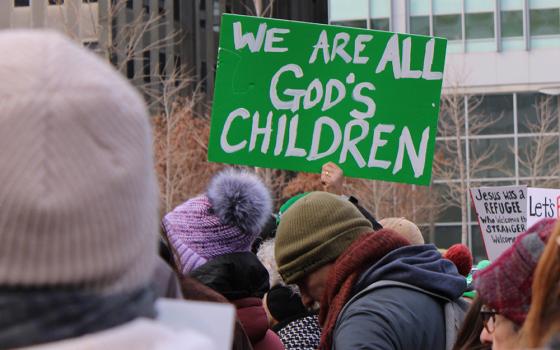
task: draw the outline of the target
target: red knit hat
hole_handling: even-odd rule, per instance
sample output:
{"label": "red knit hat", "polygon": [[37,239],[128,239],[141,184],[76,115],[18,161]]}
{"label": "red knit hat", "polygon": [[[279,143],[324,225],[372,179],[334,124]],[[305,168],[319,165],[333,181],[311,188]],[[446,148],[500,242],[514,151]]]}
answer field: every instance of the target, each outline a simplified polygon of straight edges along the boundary
{"label": "red knit hat", "polygon": [[484,303],[517,324],[522,325],[527,315],[532,297],[531,289],[535,268],[556,223],[556,219],[544,219],[532,226],[527,232],[522,234],[515,240],[514,244],[485,269],[475,274],[474,279],[475,288]]}
{"label": "red knit hat", "polygon": [[466,245],[462,244],[453,245],[443,254],[443,258],[447,259],[453,262],[457,268],[458,272],[462,275],[466,277],[470,272],[472,268],[473,262],[473,257],[469,249]]}

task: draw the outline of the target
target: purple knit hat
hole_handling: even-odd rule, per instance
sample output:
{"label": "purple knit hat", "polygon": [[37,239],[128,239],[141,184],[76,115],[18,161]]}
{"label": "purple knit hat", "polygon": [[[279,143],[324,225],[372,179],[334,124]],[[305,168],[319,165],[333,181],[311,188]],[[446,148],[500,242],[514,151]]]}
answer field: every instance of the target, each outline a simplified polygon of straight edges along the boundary
{"label": "purple knit hat", "polygon": [[177,207],[163,218],[162,222],[172,249],[179,261],[181,272],[186,275],[212,258],[229,253],[250,251],[251,244],[261,231],[271,213],[272,203],[269,191],[259,178],[255,175],[247,172],[230,169],[217,174],[211,181],[206,193],[191,199]]}
{"label": "purple knit hat", "polygon": [[484,303],[517,324],[523,325],[530,306],[532,294],[531,289],[534,272],[547,242],[556,223],[556,219],[543,219],[532,226],[527,232],[520,235],[515,241],[513,245],[505,251],[485,269],[475,274],[474,279],[475,288]]}

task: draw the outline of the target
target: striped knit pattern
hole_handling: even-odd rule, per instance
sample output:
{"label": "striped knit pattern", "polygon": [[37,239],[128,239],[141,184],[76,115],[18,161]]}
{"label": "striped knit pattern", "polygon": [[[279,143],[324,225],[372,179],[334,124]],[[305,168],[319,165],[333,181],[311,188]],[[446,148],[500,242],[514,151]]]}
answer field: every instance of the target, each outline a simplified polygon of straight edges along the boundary
{"label": "striped knit pattern", "polygon": [[157,206],[157,188],[153,166],[151,136],[147,112],[140,96],[111,66],[92,53],[53,31],[0,31],[0,286],[22,286],[26,287],[65,286],[96,292],[112,292],[128,290],[146,284],[151,276],[156,258]]}
{"label": "striped knit pattern", "polygon": [[534,272],[548,240],[553,230],[557,220],[553,219],[544,219],[534,224],[527,232],[517,237],[513,245],[504,252],[484,270],[474,273],[474,283],[478,294],[484,303],[517,324],[522,325],[526,319],[533,295],[531,291]]}
{"label": "striped knit pattern", "polygon": [[215,214],[207,196],[202,195],[191,199],[177,207],[163,218],[163,224],[170,243],[181,265],[181,271],[186,275],[212,258],[229,253],[249,251],[256,234],[243,233],[238,226],[224,224]]}

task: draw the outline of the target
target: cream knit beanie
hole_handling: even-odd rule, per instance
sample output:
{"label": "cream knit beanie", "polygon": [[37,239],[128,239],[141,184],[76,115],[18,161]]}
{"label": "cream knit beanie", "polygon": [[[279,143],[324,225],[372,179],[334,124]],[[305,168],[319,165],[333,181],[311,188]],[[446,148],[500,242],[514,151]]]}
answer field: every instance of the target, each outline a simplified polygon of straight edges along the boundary
{"label": "cream knit beanie", "polygon": [[403,217],[394,217],[390,218],[384,218],[378,222],[385,228],[391,229],[395,231],[403,236],[413,245],[421,245],[425,243],[424,239],[420,230],[417,225]]}
{"label": "cream knit beanie", "polygon": [[40,287],[61,286],[105,293],[124,291],[145,285],[151,277],[156,259],[157,209],[157,187],[153,167],[151,135],[147,111],[141,97],[118,72],[93,53],[57,33],[27,30],[13,31],[0,31],[0,286]]}

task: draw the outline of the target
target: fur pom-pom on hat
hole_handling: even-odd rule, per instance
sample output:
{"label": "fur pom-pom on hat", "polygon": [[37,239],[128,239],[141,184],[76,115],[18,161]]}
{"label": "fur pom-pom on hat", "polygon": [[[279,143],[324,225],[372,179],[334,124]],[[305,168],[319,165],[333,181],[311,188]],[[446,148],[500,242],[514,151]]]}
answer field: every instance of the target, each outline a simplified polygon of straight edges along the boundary
{"label": "fur pom-pom on hat", "polygon": [[473,257],[469,249],[466,245],[462,244],[454,244],[443,254],[443,258],[447,259],[453,262],[457,268],[459,273],[467,278],[472,268],[473,262]]}
{"label": "fur pom-pom on hat", "polygon": [[234,170],[225,170],[214,177],[211,181],[206,193],[191,199],[177,207],[163,218],[163,225],[172,249],[183,274],[188,274],[211,259],[224,254],[249,251],[253,242],[265,225],[272,211],[272,201],[268,189],[256,175],[244,171]]}
{"label": "fur pom-pom on hat", "polygon": [[226,225],[236,226],[245,232],[259,234],[271,214],[272,208],[272,203],[270,194],[267,188],[257,176],[248,172],[229,169],[218,174],[212,179],[207,191],[207,195],[214,211],[221,221]]}

